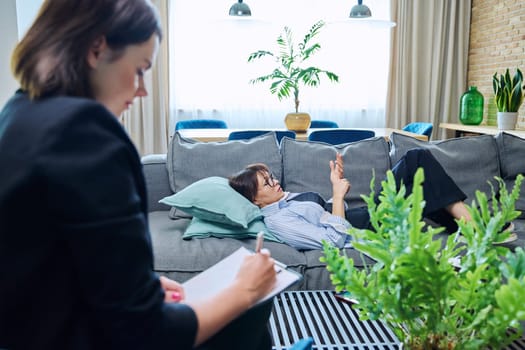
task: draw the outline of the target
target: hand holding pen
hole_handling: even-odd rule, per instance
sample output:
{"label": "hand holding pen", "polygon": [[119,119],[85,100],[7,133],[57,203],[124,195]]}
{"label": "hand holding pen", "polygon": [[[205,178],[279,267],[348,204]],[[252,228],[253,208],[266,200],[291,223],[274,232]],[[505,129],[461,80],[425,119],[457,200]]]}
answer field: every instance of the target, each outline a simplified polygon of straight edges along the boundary
{"label": "hand holding pen", "polygon": [[[262,231],[257,234],[255,252],[258,253],[269,254],[268,250],[262,248],[263,246],[264,238],[264,234]],[[274,261],[275,265],[275,269],[277,273],[281,272],[282,269],[286,269],[287,266],[283,264],[276,261]]]}
{"label": "hand holding pen", "polygon": [[264,234],[262,231],[258,233],[256,239],[256,244],[255,251],[256,253],[260,253],[262,249],[263,245],[264,238]]}
{"label": "hand holding pen", "polygon": [[254,303],[260,299],[272,289],[276,281],[276,275],[274,259],[270,258],[270,252],[262,247],[264,238],[262,233],[257,236],[255,249],[256,253],[246,256],[236,276],[236,284],[241,288],[252,296],[252,302]]}

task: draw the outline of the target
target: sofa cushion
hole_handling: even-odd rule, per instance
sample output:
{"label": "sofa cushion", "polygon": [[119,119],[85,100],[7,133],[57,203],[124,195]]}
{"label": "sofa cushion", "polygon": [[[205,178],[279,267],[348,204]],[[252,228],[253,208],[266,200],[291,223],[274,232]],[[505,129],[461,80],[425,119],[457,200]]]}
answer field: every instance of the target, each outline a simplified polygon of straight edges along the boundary
{"label": "sofa cushion", "polygon": [[283,179],[282,184],[286,191],[296,192],[315,191],[321,194],[326,200],[332,196],[332,187],[329,177],[330,172],[329,161],[335,159],[336,153],[340,153],[343,157],[345,168],[345,176],[351,183],[351,189],[345,197],[345,201],[352,207],[363,205],[361,194],[370,194],[370,183],[374,170],[376,179],[375,183],[376,192],[380,187],[380,183],[385,177],[386,171],[390,168],[389,147],[384,137],[376,137],[356,142],[339,145],[331,145],[319,142],[309,142],[290,139],[282,139],[281,150],[283,162]]}
{"label": "sofa cushion", "polygon": [[[501,171],[501,176],[506,184],[507,188],[509,191],[513,188],[515,179],[518,174],[525,174],[525,162],[522,157],[525,155],[525,139],[504,132],[498,134],[496,137],[496,141],[498,145],[498,149]],[[525,217],[525,181],[521,187],[520,196],[516,204],[516,209],[522,211],[522,217]]]}
{"label": "sofa cushion", "polygon": [[253,221],[245,228],[204,220],[197,217],[193,217],[182,238],[187,240],[194,238],[206,238],[210,237],[242,239],[255,238],[259,232],[263,232],[265,240],[275,242],[283,242],[268,231],[262,219]]}
{"label": "sofa cushion", "polygon": [[150,154],[142,157],[141,162],[143,167],[143,171],[146,184],[148,201],[148,211],[169,210],[170,208],[163,204],[159,203],[159,199],[174,193],[171,190],[169,185],[168,174],[166,166],[166,154]]}
{"label": "sofa cushion", "polygon": [[[255,249],[255,239],[239,239],[210,237],[205,239],[196,239],[186,240],[182,239],[184,233],[190,223],[189,219],[171,220],[166,214],[166,210],[148,213],[154,253],[155,265],[155,270],[159,272],[166,272],[177,281],[182,282],[209,267],[230,254],[242,246],[251,249]],[[263,245],[270,250],[272,257],[295,269],[301,269],[305,267],[305,261],[304,254],[285,244],[269,241]]]}
{"label": "sofa cushion", "polygon": [[525,174],[525,162],[522,158],[525,154],[525,139],[503,132],[496,135],[496,141],[498,145],[499,158],[501,166],[501,174],[503,179],[514,178],[519,174]]}
{"label": "sofa cushion", "polygon": [[[166,215],[166,211],[158,211],[147,214],[151,229],[151,236],[154,255],[154,270],[159,273],[179,282],[185,281],[213,265],[242,246],[253,250],[255,246],[255,239],[238,239],[209,237],[211,238],[186,240],[181,239],[190,222],[188,219],[172,220]],[[325,264],[318,260],[323,254],[321,249],[313,250],[299,251],[283,243],[268,241],[263,245],[270,251],[273,258],[280,261],[304,276],[304,280],[292,287],[292,289],[310,289],[314,290],[323,289],[333,289]],[[353,248],[344,249],[346,255],[354,259],[356,266],[360,267],[364,265],[363,258],[368,266],[372,262]]]}
{"label": "sofa cushion", "polygon": [[227,177],[241,170],[248,164],[260,162],[266,164],[275,171],[274,175],[280,179],[281,156],[274,132],[247,140],[241,140],[218,142],[200,142],[182,137],[176,132],[168,149],[167,164],[170,184],[172,191],[176,193],[193,183],[204,178],[214,176]]}
{"label": "sofa cushion", "polygon": [[178,219],[190,219],[194,217],[190,214],[174,206],[172,207],[171,207],[169,212],[168,215],[170,218],[175,220]]}
{"label": "sofa cushion", "polygon": [[426,142],[394,132],[391,136],[391,156],[392,164],[394,164],[409,150],[415,148],[425,148],[429,150],[467,196],[468,205],[475,197],[475,192],[477,189],[490,195],[491,191],[489,181],[498,189],[498,185],[494,178],[496,176],[500,176],[500,170],[497,145],[494,137],[490,135],[485,135],[450,139],[439,141],[434,141]]}
{"label": "sofa cushion", "polygon": [[260,209],[239,193],[229,186],[227,179],[222,177],[208,177],[192,184],[172,195],[164,198],[160,200],[161,203],[178,208],[191,215],[201,219],[229,225],[230,226],[247,228],[250,222],[263,216]]}

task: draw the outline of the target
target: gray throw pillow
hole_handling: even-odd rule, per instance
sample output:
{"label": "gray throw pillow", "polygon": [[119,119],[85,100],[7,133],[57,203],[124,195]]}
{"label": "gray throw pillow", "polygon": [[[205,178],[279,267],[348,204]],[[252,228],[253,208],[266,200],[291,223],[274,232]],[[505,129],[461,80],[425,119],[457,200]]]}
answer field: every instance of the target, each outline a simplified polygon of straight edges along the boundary
{"label": "gray throw pillow", "polygon": [[393,133],[390,138],[392,146],[391,151],[391,156],[392,164],[396,163],[408,150],[416,148],[424,148],[428,149],[467,196],[466,203],[470,204],[475,197],[475,192],[477,189],[490,195],[491,191],[488,180],[497,188],[497,184],[494,179],[495,176],[500,176],[500,168],[498,158],[498,151],[496,141],[494,137],[490,135],[486,135],[456,138],[438,141],[423,141],[397,133]]}
{"label": "gray throw pillow", "polygon": [[[525,162],[522,158],[525,154],[525,139],[503,132],[496,135],[496,141],[498,145],[499,158],[501,169],[501,176],[504,180],[509,191],[513,188],[515,179],[518,174],[522,174],[525,175]],[[522,183],[520,194],[520,197],[516,203],[516,209],[522,211],[522,217],[525,217],[525,183]]]}
{"label": "gray throw pillow", "polygon": [[218,142],[200,142],[182,137],[176,132],[168,149],[167,165],[171,190],[176,193],[193,183],[204,178],[214,176],[227,177],[241,170],[248,164],[261,162],[266,164],[274,171],[274,175],[279,179],[281,178],[281,159],[275,133],[270,133],[247,140],[242,140]]}
{"label": "gray throw pillow", "polygon": [[376,192],[380,187],[380,182],[385,179],[386,171],[390,168],[389,147],[384,137],[376,137],[356,142],[339,145],[330,145],[325,143],[308,141],[301,141],[290,139],[282,139],[281,150],[283,162],[283,177],[282,186],[286,191],[295,192],[315,191],[321,194],[326,200],[332,196],[332,186],[329,178],[330,172],[329,161],[335,159],[336,153],[343,155],[345,176],[350,182],[352,187],[344,199],[350,207],[360,206],[364,204],[360,194],[370,195],[370,182],[375,170],[375,178]]}

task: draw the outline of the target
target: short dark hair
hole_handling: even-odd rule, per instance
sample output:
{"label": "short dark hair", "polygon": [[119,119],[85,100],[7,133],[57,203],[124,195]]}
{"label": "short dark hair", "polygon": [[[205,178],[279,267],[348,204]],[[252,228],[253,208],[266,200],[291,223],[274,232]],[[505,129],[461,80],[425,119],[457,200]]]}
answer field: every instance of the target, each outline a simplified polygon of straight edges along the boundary
{"label": "short dark hair", "polygon": [[155,32],[161,41],[162,34],[159,17],[155,7],[147,0],[46,0],[41,7],[35,20],[13,52],[11,63],[13,73],[23,89],[33,98],[57,95],[64,95],[84,97],[93,97],[89,79],[89,68],[87,58],[89,50],[96,39],[104,36],[109,47],[117,53],[113,59],[118,59],[128,45],[139,44],[147,41]]}
{"label": "short dark hair", "polygon": [[252,202],[254,202],[258,189],[258,184],[257,173],[269,173],[270,171],[267,165],[260,163],[256,163],[247,166],[239,172],[229,177],[229,182],[230,186],[246,198]]}

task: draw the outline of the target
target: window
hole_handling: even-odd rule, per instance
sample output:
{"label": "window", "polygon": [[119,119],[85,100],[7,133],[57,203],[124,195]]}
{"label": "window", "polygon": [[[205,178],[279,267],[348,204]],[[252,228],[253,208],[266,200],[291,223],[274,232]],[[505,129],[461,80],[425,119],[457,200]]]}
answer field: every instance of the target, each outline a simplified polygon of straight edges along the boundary
{"label": "window", "polygon": [[246,0],[252,11],[252,17],[248,19],[227,16],[228,10],[235,0],[177,0],[170,3],[170,91],[172,126],[178,119],[201,118],[221,118],[232,128],[283,128],[285,114],[294,111],[293,98],[280,101],[269,92],[269,84],[250,85],[249,80],[270,72],[274,67],[274,62],[270,58],[248,63],[247,58],[251,52],[261,49],[272,51],[277,50],[276,39],[285,25],[291,27],[296,41],[300,41],[314,22],[322,19],[327,23],[318,37],[322,49],[307,63],[339,74],[340,83],[332,83],[325,78],[317,88],[302,87],[300,91],[300,111],[309,113],[313,119],[327,119],[335,121],[342,127],[383,127],[387,86],[390,40],[390,27],[378,24],[377,19],[389,20],[390,0],[368,0],[364,2],[372,9],[373,20],[365,22],[349,21],[348,16],[351,8],[358,1],[312,0]]}

